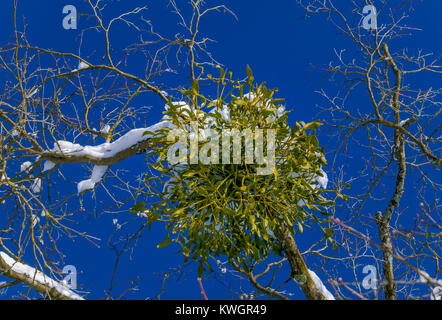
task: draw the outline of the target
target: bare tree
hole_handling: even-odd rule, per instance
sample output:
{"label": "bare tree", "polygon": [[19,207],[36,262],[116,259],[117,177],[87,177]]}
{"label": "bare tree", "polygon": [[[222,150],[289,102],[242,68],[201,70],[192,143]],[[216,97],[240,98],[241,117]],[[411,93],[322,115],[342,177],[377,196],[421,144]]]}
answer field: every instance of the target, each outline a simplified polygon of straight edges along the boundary
{"label": "bare tree", "polygon": [[[326,99],[328,106],[323,108],[328,123],[333,129],[333,133],[341,142],[336,151],[333,163],[335,172],[346,172],[345,168],[338,168],[340,155],[367,154],[363,175],[353,181],[356,185],[361,179],[366,187],[362,193],[354,193],[348,209],[349,223],[338,220],[332,220],[337,228],[345,231],[341,239],[343,249],[349,251],[346,259],[355,263],[356,256],[362,259],[369,252],[377,266],[378,250],[382,251],[383,289],[386,300],[397,299],[398,288],[396,284],[420,281],[415,279],[404,279],[414,273],[438,286],[436,279],[439,273],[440,247],[439,225],[440,217],[438,202],[440,183],[437,178],[441,161],[440,117],[441,103],[440,97],[441,89],[431,84],[424,88],[416,79],[416,75],[424,74],[436,84],[440,79],[441,72],[440,53],[427,53],[417,48],[400,47],[396,50],[391,50],[395,43],[406,37],[412,37],[417,28],[406,24],[408,15],[413,11],[413,1],[351,1],[345,4],[334,1],[299,1],[307,16],[320,14],[325,15],[330,23],[349,40],[348,47],[335,50],[335,61],[318,69],[327,73],[337,83],[338,95],[331,95],[325,89],[318,92]],[[416,213],[399,206],[403,195],[416,196],[409,183],[406,191],[406,181],[419,181],[417,203],[421,202],[422,212]],[[355,230],[352,226],[365,227],[361,223],[368,217],[369,221],[364,225],[376,223],[380,247],[368,236]],[[368,251],[366,247],[361,255],[359,246],[352,246],[347,237],[349,233],[366,242],[378,246]],[[415,228],[421,230],[405,230],[400,223],[406,223],[405,216],[415,216]],[[377,22],[373,27],[364,29],[363,22],[370,10]],[[424,266],[436,269],[434,279],[422,274]],[[393,194],[386,193],[382,185],[394,183]],[[379,207],[376,213],[366,212],[369,205]],[[340,174],[338,179],[342,185],[345,179],[353,179]],[[409,297],[407,291],[402,290],[402,297]],[[366,5],[371,9],[364,12]],[[425,212],[424,220],[421,213]]]}

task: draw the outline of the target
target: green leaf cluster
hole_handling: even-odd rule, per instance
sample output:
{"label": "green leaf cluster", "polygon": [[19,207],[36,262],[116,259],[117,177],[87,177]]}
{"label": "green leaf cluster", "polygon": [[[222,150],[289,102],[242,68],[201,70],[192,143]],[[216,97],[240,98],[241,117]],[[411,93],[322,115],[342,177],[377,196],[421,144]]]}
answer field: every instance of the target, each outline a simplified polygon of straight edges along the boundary
{"label": "green leaf cluster", "polygon": [[[323,209],[333,204],[323,195],[324,191],[318,184],[318,178],[324,174],[322,167],[326,165],[324,150],[319,144],[314,130],[322,124],[318,122],[307,123],[297,122],[291,127],[286,119],[288,114],[282,100],[274,97],[277,90],[267,88],[264,84],[256,85],[250,67],[247,67],[247,81],[242,82],[232,79],[232,74],[220,68],[220,74],[217,78],[208,75],[217,90],[216,98],[209,98],[201,94],[198,82],[194,81],[190,89],[184,92],[188,108],[182,108],[170,102],[166,114],[175,127],[187,132],[191,121],[198,121],[202,127],[209,125],[221,134],[223,129],[276,129],[276,143],[275,148],[276,164],[272,174],[265,176],[256,174],[257,164],[247,164],[242,151],[241,164],[170,164],[167,160],[167,150],[174,142],[165,141],[150,151],[150,157],[156,159],[153,172],[147,176],[145,182],[150,192],[149,221],[166,221],[167,239],[157,246],[162,247],[174,242],[178,244],[185,260],[192,259],[200,262],[199,275],[212,270],[208,258],[223,256],[247,269],[251,263],[262,260],[272,254],[282,255],[281,243],[276,239],[274,230],[283,224],[293,231],[302,233],[305,227],[312,227],[313,223],[319,225],[326,214]],[[166,136],[167,128],[155,134]],[[332,231],[327,229],[324,234],[331,238]],[[144,209],[145,203],[134,207]],[[202,146],[207,141],[199,141]],[[225,116],[226,109],[229,117]]]}

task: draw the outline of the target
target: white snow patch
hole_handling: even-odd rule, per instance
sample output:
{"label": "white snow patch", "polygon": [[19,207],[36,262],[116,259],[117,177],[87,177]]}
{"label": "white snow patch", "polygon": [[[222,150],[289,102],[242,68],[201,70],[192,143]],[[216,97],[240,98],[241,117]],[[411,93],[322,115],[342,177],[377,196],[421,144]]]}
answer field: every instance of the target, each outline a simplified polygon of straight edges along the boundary
{"label": "white snow patch", "polygon": [[310,270],[308,270],[310,275],[312,278],[316,286],[319,291],[326,299],[327,300],[335,300],[334,296],[330,293],[321,280],[314,271]]}
{"label": "white snow patch", "polygon": [[89,66],[88,64],[82,61],[80,61],[76,70],[74,71],[76,71],[88,68]]}
{"label": "white snow patch", "polygon": [[84,191],[89,190],[94,188],[96,183],[100,182],[101,180],[108,168],[108,166],[94,166],[90,179],[84,180],[78,183],[77,187],[78,191],[78,193],[80,193]]}
{"label": "white snow patch", "polygon": [[34,95],[38,93],[39,89],[38,87],[34,87],[34,88],[30,90],[28,94],[26,96],[27,99],[29,99],[33,97]]}
{"label": "white snow patch", "polygon": [[328,177],[324,170],[321,169],[321,172],[322,176],[317,175],[316,180],[318,182],[319,186],[323,188],[323,189],[327,189],[326,188],[328,184]]}
{"label": "white snow patch", "polygon": [[78,68],[79,70],[84,69],[89,67],[89,65],[81,61],[78,66]]}
{"label": "white snow patch", "polygon": [[41,178],[37,178],[37,180],[36,178],[31,186],[31,189],[33,193],[40,193],[42,188],[42,183]]}
{"label": "white snow patch", "polygon": [[20,172],[23,172],[28,170],[32,165],[32,163],[28,161],[27,161],[23,163],[22,163],[20,168]]}
{"label": "white snow patch", "polygon": [[50,170],[54,168],[56,164],[50,161],[45,161],[44,163],[43,172],[49,171]]}
{"label": "white snow patch", "polygon": [[405,120],[400,121],[399,126],[402,126],[400,127],[404,126],[407,121],[409,121],[409,119],[405,119]]}
{"label": "white snow patch", "polygon": [[101,133],[107,134],[108,132],[109,134],[110,127],[111,126],[107,125],[105,127],[101,129]]}
{"label": "white snow patch", "polygon": [[148,210],[146,210],[142,212],[138,212],[137,215],[139,217],[143,218],[147,218],[149,213],[151,212]]}
{"label": "white snow patch", "polygon": [[31,218],[32,228],[36,228],[35,227],[40,221],[39,217],[36,215],[32,213],[31,214]]}

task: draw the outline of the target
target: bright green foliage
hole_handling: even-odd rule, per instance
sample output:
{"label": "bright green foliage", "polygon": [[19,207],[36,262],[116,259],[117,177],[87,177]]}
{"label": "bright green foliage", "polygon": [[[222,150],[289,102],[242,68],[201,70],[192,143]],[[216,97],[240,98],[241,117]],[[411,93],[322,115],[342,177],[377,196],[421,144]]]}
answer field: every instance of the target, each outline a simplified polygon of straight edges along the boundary
{"label": "bright green foliage", "polygon": [[[243,151],[241,164],[170,164],[167,160],[167,151],[173,142],[164,142],[149,153],[155,161],[154,173],[146,174],[146,184],[149,190],[147,198],[151,200],[148,215],[150,222],[159,220],[166,221],[168,233],[167,239],[159,247],[175,242],[179,244],[186,260],[190,258],[200,262],[199,274],[203,274],[207,267],[210,271],[209,257],[225,256],[247,269],[248,262],[264,260],[269,254],[282,254],[282,249],[273,232],[282,223],[295,232],[302,232],[304,226],[311,226],[313,220],[320,225],[322,215],[316,216],[323,208],[332,204],[322,196],[323,190],[316,180],[323,175],[322,166],[326,165],[323,149],[319,145],[314,131],[321,124],[317,122],[307,123],[297,122],[291,128],[287,121],[287,112],[281,104],[283,100],[274,98],[275,90],[267,89],[264,84],[255,86],[251,68],[247,68],[248,81],[242,83],[232,80],[232,76],[222,69],[218,79],[210,78],[217,87],[217,99],[209,99],[200,93],[198,83],[194,82],[190,90],[183,92],[191,108],[181,108],[171,103],[166,113],[174,125],[189,133],[189,122],[197,120],[203,128],[212,123],[211,127],[221,133],[221,129],[276,129],[276,166],[271,175],[256,175],[257,164],[245,164]],[[169,129],[164,129],[155,134],[164,137]],[[228,110],[231,119],[223,118],[223,111]],[[143,202],[134,212],[145,210]],[[330,230],[323,230],[327,237],[331,236]],[[200,141],[200,146],[204,145],[205,141]]]}

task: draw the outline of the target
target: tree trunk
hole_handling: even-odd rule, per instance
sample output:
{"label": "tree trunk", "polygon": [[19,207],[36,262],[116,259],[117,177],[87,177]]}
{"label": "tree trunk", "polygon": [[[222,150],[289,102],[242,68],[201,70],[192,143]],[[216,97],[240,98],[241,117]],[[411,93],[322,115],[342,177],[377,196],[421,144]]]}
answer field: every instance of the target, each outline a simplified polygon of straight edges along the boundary
{"label": "tree trunk", "polygon": [[280,225],[282,226],[277,227],[274,233],[276,237],[281,244],[285,252],[292,271],[291,276],[297,281],[301,288],[307,299],[312,300],[326,300],[323,294],[320,293],[309,272],[309,271],[292,235],[288,229],[285,225]]}

